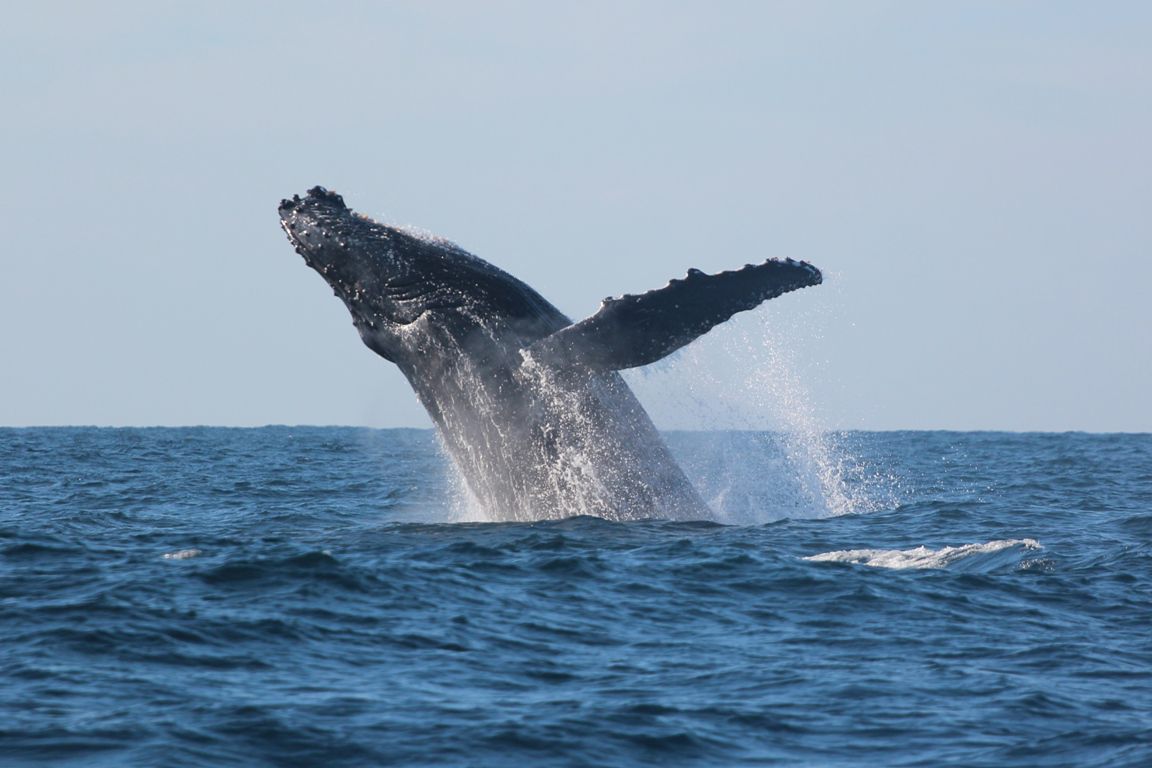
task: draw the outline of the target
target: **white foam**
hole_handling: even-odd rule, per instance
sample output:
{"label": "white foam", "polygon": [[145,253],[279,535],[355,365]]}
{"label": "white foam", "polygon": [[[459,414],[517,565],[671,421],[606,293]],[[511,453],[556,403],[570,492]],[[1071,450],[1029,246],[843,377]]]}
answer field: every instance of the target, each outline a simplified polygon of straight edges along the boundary
{"label": "white foam", "polygon": [[891,569],[942,569],[969,558],[995,555],[1006,552],[1022,553],[1031,550],[1044,549],[1037,540],[1023,539],[997,540],[932,550],[924,546],[902,550],[863,549],[834,551],[810,556],[802,559],[814,562],[836,562],[851,563]]}
{"label": "white foam", "polygon": [[162,557],[163,559],[170,560],[177,560],[190,559],[198,556],[202,554],[202,550],[193,548],[166,553]]}

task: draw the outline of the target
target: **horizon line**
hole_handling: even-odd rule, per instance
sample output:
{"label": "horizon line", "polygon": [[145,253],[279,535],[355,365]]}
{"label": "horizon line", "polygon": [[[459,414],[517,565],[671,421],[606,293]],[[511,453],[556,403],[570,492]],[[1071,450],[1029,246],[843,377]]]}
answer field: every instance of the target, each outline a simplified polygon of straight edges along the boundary
{"label": "horizon line", "polygon": [[[84,424],[0,425],[0,430],[106,429],[146,430],[159,429],[222,429],[235,430],[252,429],[351,429],[381,431],[419,431],[436,432],[435,426],[377,426],[346,424],[269,423],[258,425],[184,424]],[[1152,431],[1135,429],[1129,430],[1045,429],[975,428],[934,427],[924,428],[902,427],[870,428],[830,428],[818,430],[822,433],[890,433],[915,432],[1007,434],[1024,435],[1037,434],[1050,435],[1073,434],[1096,435],[1128,435],[1133,436],[1152,435]],[[712,432],[787,433],[793,430],[774,428],[665,428],[657,425],[657,430],[662,433],[703,433]]]}

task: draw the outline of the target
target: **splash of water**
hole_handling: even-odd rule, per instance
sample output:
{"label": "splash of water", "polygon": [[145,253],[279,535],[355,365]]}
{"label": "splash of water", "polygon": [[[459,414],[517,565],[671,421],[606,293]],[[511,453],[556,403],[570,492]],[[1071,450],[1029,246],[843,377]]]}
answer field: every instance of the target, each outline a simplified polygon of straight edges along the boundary
{"label": "splash of water", "polygon": [[[751,356],[757,363],[744,378],[743,389],[751,407],[773,412],[781,427],[781,435],[786,455],[804,497],[819,515],[841,515],[868,508],[870,500],[849,487],[845,481],[846,463],[851,458],[839,449],[830,433],[822,426],[807,390],[797,373],[797,367],[790,350],[782,344],[780,338],[770,333],[763,333],[759,339],[760,354]],[[757,349],[757,341],[743,328],[737,342],[742,349]]]}
{"label": "splash of water", "polygon": [[[544,432],[500,427],[509,417],[474,371],[465,368],[459,374],[474,385],[464,387],[471,397],[467,418],[484,420],[490,430],[467,430],[462,424],[447,422],[443,428],[452,432],[456,448],[475,469],[473,480],[492,485],[474,489],[454,460],[449,478],[452,518],[457,521],[531,521],[587,515],[623,520],[647,516],[654,506],[674,517],[683,517],[669,504],[653,504],[648,496],[662,479],[647,473],[659,471],[623,448],[609,428],[617,419],[603,411],[616,397],[613,382],[592,380],[576,386],[562,380],[566,373],[538,364],[528,356],[517,373],[532,398],[529,406]],[[521,450],[516,467],[500,460],[512,445]],[[441,451],[447,458],[452,455],[443,435],[438,435]]]}
{"label": "splash of water", "polygon": [[827,431],[800,372],[796,348],[817,348],[820,319],[802,315],[777,328],[770,327],[771,313],[763,310],[735,319],[649,371],[628,374],[630,381],[661,427],[724,432],[684,459],[685,469],[723,522],[753,524],[789,517],[821,517],[873,511],[895,505],[898,485],[893,477],[863,464],[849,449],[847,435]]}
{"label": "splash of water", "polygon": [[[891,478],[862,465],[847,447],[847,437],[826,430],[808,391],[796,350],[816,349],[819,324],[799,313],[784,330],[767,327],[774,314],[761,310],[731,321],[665,362],[626,376],[659,424],[683,428],[708,431],[689,440],[671,440],[684,470],[721,523],[756,524],[788,517],[822,517],[869,511],[895,504],[895,486]],[[486,509],[455,466],[451,476],[453,518],[460,521],[562,518],[582,514],[629,520],[636,509],[647,515],[654,499],[643,497],[663,479],[643,474],[651,468],[629,466],[627,451],[617,457],[602,423],[594,423],[596,396],[583,388],[566,386],[554,377],[561,375],[528,359],[519,373],[531,381],[539,415],[557,437],[544,440],[524,459],[530,463],[511,509]],[[483,477],[504,476],[492,461],[501,449],[485,441],[465,440],[462,448]],[[468,387],[472,411],[498,424],[497,404],[485,401],[484,386]],[[668,517],[684,517],[683,510],[666,509]],[[499,432],[500,441],[517,440],[515,435]]]}
{"label": "splash of water", "polygon": [[444,441],[438,430],[436,436],[439,451],[442,456],[449,501],[449,515],[448,522],[457,523],[492,522],[493,520],[470,488],[463,473],[453,459]]}

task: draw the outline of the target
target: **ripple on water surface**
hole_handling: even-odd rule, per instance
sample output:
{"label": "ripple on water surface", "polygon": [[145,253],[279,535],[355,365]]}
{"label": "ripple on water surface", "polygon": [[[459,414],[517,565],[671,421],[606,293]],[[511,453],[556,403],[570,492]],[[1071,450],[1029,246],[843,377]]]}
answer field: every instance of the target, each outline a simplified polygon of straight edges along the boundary
{"label": "ripple on water surface", "polygon": [[[863,461],[899,477],[902,501],[864,514],[741,525],[654,522],[614,523],[588,518],[530,524],[447,524],[453,490],[432,436],[426,432],[275,428],[260,430],[0,430],[0,579],[4,687],[0,688],[0,765],[631,765],[688,764],[1131,766],[1150,764],[1152,556],[1148,539],[1152,437],[897,433],[846,435]],[[715,461],[717,435],[700,437],[701,467]],[[672,444],[691,463],[694,437],[684,432]]]}

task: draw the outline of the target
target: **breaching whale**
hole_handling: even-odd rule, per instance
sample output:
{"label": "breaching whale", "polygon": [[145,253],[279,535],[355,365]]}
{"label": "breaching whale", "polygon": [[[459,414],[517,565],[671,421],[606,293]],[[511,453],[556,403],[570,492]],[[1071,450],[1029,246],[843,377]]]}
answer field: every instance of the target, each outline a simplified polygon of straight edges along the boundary
{"label": "breaching whale", "polygon": [[670,454],[648,416],[617,371],[657,361],[734,315],[786,292],[822,282],[820,270],[805,262],[771,260],[711,276],[695,269],[655,291],[606,299],[596,314],[575,324],[526,284],[445,239],[379,223],[350,210],[339,195],[318,186],[279,205],[281,224],[295,248],[344,302],[365,345],[400,368],[434,422],[443,443],[472,492],[492,520],[530,520],[587,514],[617,520],[651,518],[710,519],[709,509]]}

